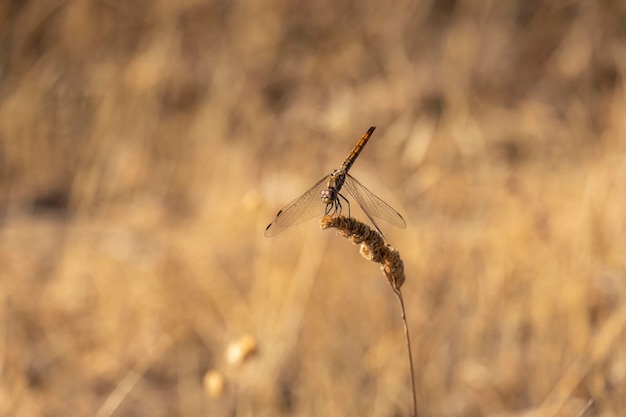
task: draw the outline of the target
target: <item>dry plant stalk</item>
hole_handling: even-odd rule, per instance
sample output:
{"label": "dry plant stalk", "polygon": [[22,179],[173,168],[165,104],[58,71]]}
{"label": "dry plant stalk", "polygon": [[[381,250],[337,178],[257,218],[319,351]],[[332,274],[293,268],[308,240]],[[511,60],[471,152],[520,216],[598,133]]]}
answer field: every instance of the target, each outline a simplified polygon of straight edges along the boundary
{"label": "dry plant stalk", "polygon": [[400,288],[405,281],[404,264],[398,251],[388,244],[380,233],[354,218],[350,217],[325,215],[320,222],[321,229],[336,228],[340,234],[350,240],[355,244],[361,244],[360,253],[365,259],[379,263],[382,271],[399,300],[407,345],[410,372],[411,376],[413,407],[413,416],[417,417],[417,402],[414,373],[412,354],[404,303]]}
{"label": "dry plant stalk", "polygon": [[391,246],[387,244],[381,234],[367,225],[351,217],[326,215],[321,219],[320,224],[322,229],[335,228],[339,230],[342,235],[350,240],[355,244],[361,244],[360,253],[366,259],[381,264],[381,269],[388,280],[394,291],[399,291],[405,280],[404,265],[398,251]]}

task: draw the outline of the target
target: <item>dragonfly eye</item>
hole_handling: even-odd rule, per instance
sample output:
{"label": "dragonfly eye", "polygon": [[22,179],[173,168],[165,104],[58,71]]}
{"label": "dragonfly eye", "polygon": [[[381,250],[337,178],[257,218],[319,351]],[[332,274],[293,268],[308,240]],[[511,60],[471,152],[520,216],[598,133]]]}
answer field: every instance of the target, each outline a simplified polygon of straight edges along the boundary
{"label": "dragonfly eye", "polygon": [[322,201],[326,204],[332,204],[336,199],[337,194],[335,190],[331,188],[323,189],[320,193],[320,197]]}

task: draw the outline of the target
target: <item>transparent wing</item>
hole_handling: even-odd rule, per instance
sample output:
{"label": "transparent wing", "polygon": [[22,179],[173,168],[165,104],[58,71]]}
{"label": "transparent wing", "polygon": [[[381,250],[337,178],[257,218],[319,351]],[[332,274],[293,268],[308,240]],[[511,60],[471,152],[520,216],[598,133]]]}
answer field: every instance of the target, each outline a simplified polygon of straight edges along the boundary
{"label": "transparent wing", "polygon": [[406,228],[406,222],[398,212],[369,190],[352,176],[346,173],[345,186],[352,197],[356,200],[363,210],[370,218],[375,225],[377,224],[370,217],[374,217],[386,221],[391,224],[400,228]]}
{"label": "transparent wing", "polygon": [[278,212],[276,217],[273,222],[268,225],[264,233],[266,237],[273,237],[289,227],[303,222],[313,217],[323,215],[325,210],[326,205],[321,201],[320,194],[321,190],[327,187],[327,183],[328,177],[324,177],[303,194],[289,203],[282,209]]}

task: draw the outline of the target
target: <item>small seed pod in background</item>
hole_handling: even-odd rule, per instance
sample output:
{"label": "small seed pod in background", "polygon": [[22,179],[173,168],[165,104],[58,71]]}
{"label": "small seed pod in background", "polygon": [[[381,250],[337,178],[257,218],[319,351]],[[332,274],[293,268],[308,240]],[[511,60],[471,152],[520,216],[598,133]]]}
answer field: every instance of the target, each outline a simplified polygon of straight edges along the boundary
{"label": "small seed pod in background", "polygon": [[257,343],[255,338],[250,335],[245,335],[229,345],[226,350],[226,359],[229,364],[234,365],[239,365],[257,354]]}
{"label": "small seed pod in background", "polygon": [[219,372],[214,370],[210,370],[205,373],[203,380],[204,388],[205,390],[211,398],[220,398],[224,396],[226,386],[226,382],[224,376]]}

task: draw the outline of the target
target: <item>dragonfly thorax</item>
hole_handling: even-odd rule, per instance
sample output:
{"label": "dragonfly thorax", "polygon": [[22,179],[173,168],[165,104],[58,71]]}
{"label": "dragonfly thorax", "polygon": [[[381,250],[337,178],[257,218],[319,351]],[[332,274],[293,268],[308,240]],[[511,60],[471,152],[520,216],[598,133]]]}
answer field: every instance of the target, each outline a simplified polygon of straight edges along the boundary
{"label": "dragonfly thorax", "polygon": [[326,204],[333,204],[337,199],[337,197],[345,181],[345,173],[340,170],[335,170],[329,175],[328,180],[327,188],[320,191],[320,196],[321,200]]}

